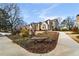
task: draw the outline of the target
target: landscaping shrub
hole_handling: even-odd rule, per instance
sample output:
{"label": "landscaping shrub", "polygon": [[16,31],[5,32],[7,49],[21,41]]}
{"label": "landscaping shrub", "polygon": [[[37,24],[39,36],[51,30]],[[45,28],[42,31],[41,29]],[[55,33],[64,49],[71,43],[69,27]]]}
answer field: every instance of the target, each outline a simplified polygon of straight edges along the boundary
{"label": "landscaping shrub", "polygon": [[12,35],[16,35],[16,31],[12,31]]}
{"label": "landscaping shrub", "polygon": [[28,38],[19,38],[21,39],[17,39],[12,42],[14,42],[18,44],[23,47],[28,43],[26,43],[28,40]]}
{"label": "landscaping shrub", "polygon": [[20,34],[18,34],[22,37],[28,37],[29,35],[29,30],[25,29],[27,28],[23,28],[20,30]]}
{"label": "landscaping shrub", "polygon": [[11,35],[7,36],[9,35],[6,36],[11,39],[13,42],[18,44],[23,47],[27,44],[25,43],[31,38],[27,37],[22,37],[17,34],[15,35]]}
{"label": "landscaping shrub", "polygon": [[20,30],[13,30],[12,35],[15,35],[20,33]]}
{"label": "landscaping shrub", "polygon": [[74,32],[79,32],[78,27],[73,27],[72,30]]}

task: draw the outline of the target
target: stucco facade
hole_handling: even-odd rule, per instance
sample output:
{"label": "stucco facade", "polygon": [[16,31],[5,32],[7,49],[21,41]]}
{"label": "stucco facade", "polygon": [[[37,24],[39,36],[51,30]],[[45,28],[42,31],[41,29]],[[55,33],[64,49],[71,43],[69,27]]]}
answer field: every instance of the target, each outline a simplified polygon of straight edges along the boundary
{"label": "stucco facade", "polygon": [[53,20],[48,19],[48,20],[42,22],[30,24],[30,29],[33,29],[38,31],[41,30],[56,30],[54,29],[58,28],[58,24],[57,19],[53,19]]}
{"label": "stucco facade", "polygon": [[46,22],[42,22],[41,26],[41,30],[48,30],[48,24]]}
{"label": "stucco facade", "polygon": [[79,29],[79,15],[77,15],[77,20],[76,21],[78,29]]}

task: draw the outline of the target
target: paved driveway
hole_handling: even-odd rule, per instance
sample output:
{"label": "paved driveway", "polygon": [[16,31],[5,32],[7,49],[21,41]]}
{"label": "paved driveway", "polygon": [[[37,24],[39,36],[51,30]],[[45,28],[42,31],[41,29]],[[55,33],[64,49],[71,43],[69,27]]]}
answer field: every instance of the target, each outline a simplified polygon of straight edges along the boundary
{"label": "paved driveway", "polygon": [[20,56],[23,55],[21,56],[26,55],[26,51],[22,48],[16,44],[14,43],[8,38],[4,36],[3,36],[1,37],[0,38],[0,55],[5,56],[18,56],[16,55]]}
{"label": "paved driveway", "polygon": [[79,43],[78,43],[71,38],[63,32],[60,32],[60,33],[57,46],[56,47],[54,50],[47,54],[44,55],[48,55],[61,56],[77,56],[78,55],[79,57]]}
{"label": "paved driveway", "polygon": [[75,41],[69,37],[69,36],[62,32],[60,32],[59,39],[58,38],[58,43],[55,49],[48,53],[44,54],[39,54],[31,53],[27,51],[18,45],[14,43],[8,38],[4,36],[0,37],[0,55],[5,55],[12,56],[10,55],[15,56],[26,56],[24,55],[33,56],[38,56],[36,55],[41,56],[45,55],[46,57],[46,55],[49,56],[59,56],[63,55],[61,56],[66,55],[64,56],[69,55],[67,56],[72,55],[79,55],[79,44]]}

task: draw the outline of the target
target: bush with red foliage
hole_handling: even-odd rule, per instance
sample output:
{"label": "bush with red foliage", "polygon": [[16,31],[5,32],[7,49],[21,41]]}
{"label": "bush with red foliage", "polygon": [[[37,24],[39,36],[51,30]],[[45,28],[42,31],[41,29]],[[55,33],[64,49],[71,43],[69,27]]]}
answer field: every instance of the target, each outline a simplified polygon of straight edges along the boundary
{"label": "bush with red foliage", "polygon": [[74,32],[78,32],[78,26],[77,28],[76,26],[72,28],[73,33]]}

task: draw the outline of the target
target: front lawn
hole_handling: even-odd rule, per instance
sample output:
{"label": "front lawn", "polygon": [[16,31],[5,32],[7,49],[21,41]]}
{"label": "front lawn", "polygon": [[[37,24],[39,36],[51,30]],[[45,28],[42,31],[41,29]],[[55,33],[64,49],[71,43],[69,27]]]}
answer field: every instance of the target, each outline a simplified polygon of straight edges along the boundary
{"label": "front lawn", "polygon": [[79,43],[79,32],[75,32],[71,31],[73,32],[67,32],[66,34],[68,35],[77,42]]}

